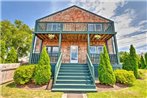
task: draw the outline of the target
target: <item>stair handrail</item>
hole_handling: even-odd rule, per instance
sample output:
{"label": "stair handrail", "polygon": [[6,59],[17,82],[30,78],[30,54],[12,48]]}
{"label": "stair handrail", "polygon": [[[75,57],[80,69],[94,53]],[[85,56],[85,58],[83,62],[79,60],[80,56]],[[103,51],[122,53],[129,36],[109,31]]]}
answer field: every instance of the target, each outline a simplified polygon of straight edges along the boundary
{"label": "stair handrail", "polygon": [[57,62],[55,67],[54,80],[54,85],[56,82],[59,71],[62,61],[62,53],[59,53],[58,61]]}
{"label": "stair handrail", "polygon": [[87,56],[88,66],[90,70],[90,72],[92,76],[93,82],[93,84],[95,84],[95,80],[94,75],[95,77],[94,71],[94,67],[91,61],[89,54],[87,52]]}

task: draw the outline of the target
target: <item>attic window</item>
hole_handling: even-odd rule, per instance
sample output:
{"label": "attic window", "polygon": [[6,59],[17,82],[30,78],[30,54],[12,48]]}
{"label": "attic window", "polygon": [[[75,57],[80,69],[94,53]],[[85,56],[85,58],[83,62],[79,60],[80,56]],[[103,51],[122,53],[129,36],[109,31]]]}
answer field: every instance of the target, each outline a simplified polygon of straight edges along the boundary
{"label": "attic window", "polygon": [[47,23],[47,31],[60,31],[61,29],[61,24],[57,23]]}

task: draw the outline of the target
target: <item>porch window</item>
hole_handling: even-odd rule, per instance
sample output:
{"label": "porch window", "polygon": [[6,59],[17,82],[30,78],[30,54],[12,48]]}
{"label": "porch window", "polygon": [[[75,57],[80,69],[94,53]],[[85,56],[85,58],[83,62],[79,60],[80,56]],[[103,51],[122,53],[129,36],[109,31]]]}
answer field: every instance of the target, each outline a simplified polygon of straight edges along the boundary
{"label": "porch window", "polygon": [[58,59],[58,57],[59,47],[55,46],[47,46],[47,50],[50,57],[51,64],[52,63],[56,63]]}
{"label": "porch window", "polygon": [[35,40],[35,41],[33,53],[40,53],[41,47],[41,41],[36,35]]}
{"label": "porch window", "polygon": [[61,24],[57,23],[47,23],[47,31],[60,31],[61,29]]}
{"label": "porch window", "polygon": [[90,46],[90,53],[93,54],[100,54],[103,50],[103,46]]}
{"label": "porch window", "polygon": [[88,24],[88,31],[102,31],[102,24]]}

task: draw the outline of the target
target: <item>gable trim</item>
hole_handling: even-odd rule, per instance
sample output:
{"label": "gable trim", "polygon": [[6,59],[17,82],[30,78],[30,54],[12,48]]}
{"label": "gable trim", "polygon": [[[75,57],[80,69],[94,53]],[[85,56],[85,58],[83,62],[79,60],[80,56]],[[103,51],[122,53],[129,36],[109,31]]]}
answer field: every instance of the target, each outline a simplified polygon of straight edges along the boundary
{"label": "gable trim", "polygon": [[42,19],[49,17],[56,14],[69,9],[73,7],[76,7],[87,12],[99,17],[109,21],[112,22],[113,22],[113,21],[102,16],[96,14],[92,12],[82,8],[75,5],[72,6],[64,9],[51,14],[43,17],[36,20],[37,22],[41,20]]}

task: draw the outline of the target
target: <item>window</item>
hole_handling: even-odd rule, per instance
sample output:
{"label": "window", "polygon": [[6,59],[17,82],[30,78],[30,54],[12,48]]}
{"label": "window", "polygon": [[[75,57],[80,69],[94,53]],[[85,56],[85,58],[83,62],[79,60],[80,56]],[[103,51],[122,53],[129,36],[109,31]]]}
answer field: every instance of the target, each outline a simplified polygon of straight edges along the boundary
{"label": "window", "polygon": [[46,29],[46,23],[38,23],[37,26],[37,31],[45,31]]}
{"label": "window", "polygon": [[58,53],[59,51],[59,47],[55,46],[48,46],[47,49],[48,53]]}
{"label": "window", "polygon": [[61,24],[57,23],[47,23],[47,31],[60,31],[61,29]]}
{"label": "window", "polygon": [[41,41],[36,35],[35,40],[35,41],[33,53],[40,53],[41,47]]}
{"label": "window", "polygon": [[88,24],[88,31],[102,31],[102,24]]}
{"label": "window", "polygon": [[97,53],[100,54],[103,50],[103,46],[97,46]]}
{"label": "window", "polygon": [[93,53],[91,54],[96,53],[96,46],[90,46],[90,53]]}
{"label": "window", "polygon": [[103,46],[90,46],[90,53],[93,54],[100,54],[103,50]]}

